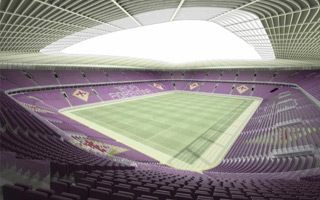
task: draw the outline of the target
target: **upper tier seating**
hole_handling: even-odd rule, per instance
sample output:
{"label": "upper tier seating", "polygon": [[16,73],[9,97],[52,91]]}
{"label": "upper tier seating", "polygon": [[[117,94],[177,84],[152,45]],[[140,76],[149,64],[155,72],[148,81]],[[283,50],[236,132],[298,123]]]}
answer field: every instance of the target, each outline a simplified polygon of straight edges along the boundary
{"label": "upper tier seating", "polygon": [[46,71],[42,70],[8,70],[0,69],[0,89],[5,90],[24,87],[43,86],[52,85],[75,84],[97,83],[106,82],[132,81],[141,80],[170,79],[190,79],[205,80],[228,81],[253,81],[276,82],[292,83],[297,84],[319,100],[320,98],[319,90],[320,72],[319,70],[290,71],[258,71],[238,70],[234,71],[228,70],[207,71],[203,70],[196,71],[176,72],[144,72],[120,70],[115,71],[111,70],[92,71],[86,70],[82,71],[78,70],[55,70],[57,71],[49,70]]}

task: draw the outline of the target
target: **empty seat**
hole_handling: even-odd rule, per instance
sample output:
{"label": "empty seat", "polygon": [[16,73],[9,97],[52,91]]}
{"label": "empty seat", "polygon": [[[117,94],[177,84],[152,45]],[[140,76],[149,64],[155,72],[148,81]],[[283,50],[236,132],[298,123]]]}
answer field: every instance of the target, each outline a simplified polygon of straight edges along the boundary
{"label": "empty seat", "polygon": [[42,192],[38,191],[27,190],[24,195],[25,195],[25,200],[47,200],[47,196],[48,197],[47,193]]}
{"label": "empty seat", "polygon": [[79,195],[65,192],[64,192],[60,194],[61,196],[73,199],[74,200],[80,200],[81,198]]}
{"label": "empty seat", "polygon": [[98,187],[111,188],[113,186],[113,182],[111,181],[100,181],[102,182],[97,182],[96,186]]}
{"label": "empty seat", "polygon": [[160,199],[156,196],[144,195],[143,195],[140,197],[145,199],[152,200],[158,200]]}
{"label": "empty seat", "polygon": [[15,200],[24,199],[25,194],[23,193],[25,192],[23,187],[21,187],[13,185],[3,185],[2,188],[3,192],[3,196],[4,200]]}
{"label": "empty seat", "polygon": [[71,185],[69,191],[70,193],[78,195],[81,197],[81,200],[86,200],[88,196],[88,189],[85,187],[77,185]]}
{"label": "empty seat", "polygon": [[50,186],[53,191],[55,191],[55,193],[59,194],[63,192],[68,192],[68,184],[64,182],[56,181],[51,181]]}
{"label": "empty seat", "polygon": [[150,188],[138,186],[139,187],[134,188],[133,191],[137,194],[150,194],[151,193],[151,189]]}
{"label": "empty seat", "polygon": [[58,195],[53,195],[48,199],[51,200],[73,200],[73,199],[66,197]]}
{"label": "empty seat", "polygon": [[47,194],[48,198],[49,197],[55,193],[53,190],[49,189],[41,188],[37,188],[36,191],[42,192]]}
{"label": "empty seat", "polygon": [[30,185],[25,184],[21,183],[16,183],[13,185],[18,186],[24,188],[24,190],[31,190],[32,188],[32,186]]}
{"label": "empty seat", "polygon": [[132,200],[135,199],[131,196],[126,194],[118,193],[114,193],[113,195],[112,193],[111,199],[122,200]]}
{"label": "empty seat", "polygon": [[214,198],[212,197],[207,196],[203,196],[199,195],[199,197],[198,195],[196,200],[214,200]]}
{"label": "empty seat", "polygon": [[89,196],[94,198],[101,199],[106,199],[110,196],[110,192],[102,190],[96,189],[91,189],[90,192]]}
{"label": "empty seat", "polygon": [[193,199],[191,195],[190,194],[180,193],[176,193],[174,197],[174,199],[179,200],[192,200]]}
{"label": "empty seat", "polygon": [[92,178],[82,178],[78,180],[78,183],[81,183],[89,185],[91,187],[96,187],[96,180]]}
{"label": "empty seat", "polygon": [[169,198],[171,195],[170,191],[160,190],[155,190],[153,193],[154,195],[160,197],[162,199]]}

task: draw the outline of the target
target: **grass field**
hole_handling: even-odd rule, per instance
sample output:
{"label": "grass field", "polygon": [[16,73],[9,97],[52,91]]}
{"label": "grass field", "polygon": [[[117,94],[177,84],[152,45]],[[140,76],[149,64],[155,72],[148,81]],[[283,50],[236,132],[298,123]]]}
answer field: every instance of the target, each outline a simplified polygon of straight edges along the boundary
{"label": "grass field", "polygon": [[[187,166],[192,166],[200,160],[208,165],[205,168],[210,166],[210,152],[207,158],[203,158],[203,154],[209,150],[213,145],[230,146],[229,142],[235,139],[229,140],[232,134],[228,137],[227,130],[255,100],[248,98],[233,97],[218,95],[209,95],[198,93],[170,93],[167,94],[143,98],[134,100],[87,107],[68,111],[66,115],[83,123],[97,130],[155,158],[170,165],[181,165],[182,162]],[[222,157],[226,152],[220,151]]]}

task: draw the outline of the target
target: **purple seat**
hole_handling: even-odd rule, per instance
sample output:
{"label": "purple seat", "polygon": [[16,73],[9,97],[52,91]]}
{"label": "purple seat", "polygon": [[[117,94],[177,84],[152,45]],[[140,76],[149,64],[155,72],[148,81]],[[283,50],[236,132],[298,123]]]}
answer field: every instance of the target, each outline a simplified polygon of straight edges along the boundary
{"label": "purple seat", "polygon": [[111,188],[113,186],[113,182],[111,181],[100,181],[102,182],[97,182],[96,186],[98,187]]}
{"label": "purple seat", "polygon": [[32,188],[32,186],[30,185],[25,184],[21,183],[16,183],[13,185],[20,187],[21,187],[25,190],[31,190]]}
{"label": "purple seat", "polygon": [[74,200],[80,200],[81,198],[79,195],[65,192],[64,192],[60,194],[62,196],[73,199]]}
{"label": "purple seat", "polygon": [[150,198],[144,197],[140,197],[136,198],[136,200],[150,200]]}
{"label": "purple seat", "polygon": [[212,197],[207,196],[203,196],[199,195],[199,197],[198,195],[196,200],[214,200],[214,198]]}
{"label": "purple seat", "polygon": [[91,189],[89,193],[89,196],[94,198],[101,199],[106,199],[110,196],[110,192],[102,190],[96,189]]}
{"label": "purple seat", "polygon": [[68,189],[72,183],[72,181],[64,179],[60,179],[57,181],[65,183],[68,185]]}
{"label": "purple seat", "polygon": [[85,187],[77,185],[71,185],[70,189],[69,190],[70,193],[78,195],[81,197],[81,200],[86,200],[88,196],[88,189]]}
{"label": "purple seat", "polygon": [[57,181],[52,181],[50,184],[51,189],[54,191],[55,191],[55,193],[59,194],[63,192],[68,192],[68,184],[63,182]]}
{"label": "purple seat", "polygon": [[97,189],[101,191],[105,191],[109,193],[110,195],[112,193],[112,189],[103,187],[98,187],[95,189]]}
{"label": "purple seat", "polygon": [[214,192],[213,195],[213,197],[218,198],[228,198],[229,197],[226,193]]}
{"label": "purple seat", "polygon": [[121,183],[116,185],[113,187],[117,190],[126,191],[131,191],[131,185]]}
{"label": "purple seat", "polygon": [[243,195],[231,195],[232,199],[239,200],[249,200],[249,198]]}
{"label": "purple seat", "polygon": [[150,188],[138,186],[139,187],[134,188],[133,191],[137,194],[150,194],[151,193],[151,189]]}
{"label": "purple seat", "polygon": [[111,199],[122,200],[132,200],[135,199],[131,196],[126,194],[118,193],[114,193],[113,195],[112,193]]}
{"label": "purple seat", "polygon": [[194,193],[194,194],[204,196],[210,196],[210,193],[207,191],[200,190],[196,190]]}
{"label": "purple seat", "polygon": [[73,200],[73,199],[66,197],[58,195],[53,195],[48,199],[51,200]]}
{"label": "purple seat", "polygon": [[169,191],[173,192],[175,190],[174,187],[168,186],[161,186],[160,189],[163,190]]}
{"label": "purple seat", "polygon": [[17,199],[17,200],[19,199],[24,200],[25,195],[24,192],[25,194],[24,188],[18,186],[12,185],[3,185],[2,188],[3,192],[3,196],[4,200],[13,200]]}
{"label": "purple seat", "polygon": [[174,199],[181,200],[192,200],[193,199],[191,195],[190,194],[180,193],[176,193],[174,197]]}
{"label": "purple seat", "polygon": [[82,178],[77,181],[80,183],[81,183],[89,185],[91,187],[95,187],[96,185],[96,180],[92,178]]}
{"label": "purple seat", "polygon": [[75,171],[74,176],[76,181],[80,179],[85,177],[87,173],[88,172],[84,171],[81,170],[76,172]]}
{"label": "purple seat", "polygon": [[48,194],[43,192],[37,191],[27,190],[25,193],[25,200],[47,200],[48,195],[46,195]]}
{"label": "purple seat", "polygon": [[37,187],[36,191],[42,192],[47,194],[48,196],[49,197],[55,193],[54,191],[50,189],[38,188]]}
{"label": "purple seat", "polygon": [[146,187],[147,187],[153,190],[158,189],[158,186],[156,184],[148,183],[143,186]]}
{"label": "purple seat", "polygon": [[141,182],[137,181],[130,181],[129,183],[130,185],[141,186],[143,184]]}
{"label": "purple seat", "polygon": [[170,191],[160,190],[155,190],[153,193],[154,195],[161,198],[162,199],[169,198],[171,195]]}
{"label": "purple seat", "polygon": [[178,187],[177,192],[186,193],[191,193],[191,190],[189,189],[183,188],[179,188]]}
{"label": "purple seat", "polygon": [[155,196],[146,195],[142,195],[141,198],[152,200],[159,200],[159,198]]}
{"label": "purple seat", "polygon": [[249,197],[253,200],[266,200],[266,198],[262,197]]}
{"label": "purple seat", "polygon": [[118,193],[124,194],[128,196],[131,196],[133,199],[135,196],[135,194],[130,192],[124,191],[118,191]]}
{"label": "purple seat", "polygon": [[86,188],[89,190],[91,187],[89,184],[82,183],[78,183],[75,185],[80,186]]}

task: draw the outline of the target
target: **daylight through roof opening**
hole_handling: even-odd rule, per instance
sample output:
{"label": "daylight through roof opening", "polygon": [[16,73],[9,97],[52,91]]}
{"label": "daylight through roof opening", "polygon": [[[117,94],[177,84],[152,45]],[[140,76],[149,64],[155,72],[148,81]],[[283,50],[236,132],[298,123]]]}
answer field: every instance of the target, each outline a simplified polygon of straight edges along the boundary
{"label": "daylight through roof opening", "polygon": [[72,54],[100,55],[115,56],[148,59],[173,63],[180,63],[210,60],[245,60],[262,59],[254,47],[221,26],[211,22],[201,21],[192,21],[177,21],[157,24],[119,31],[103,35],[79,42],[62,50],[63,53]]}

